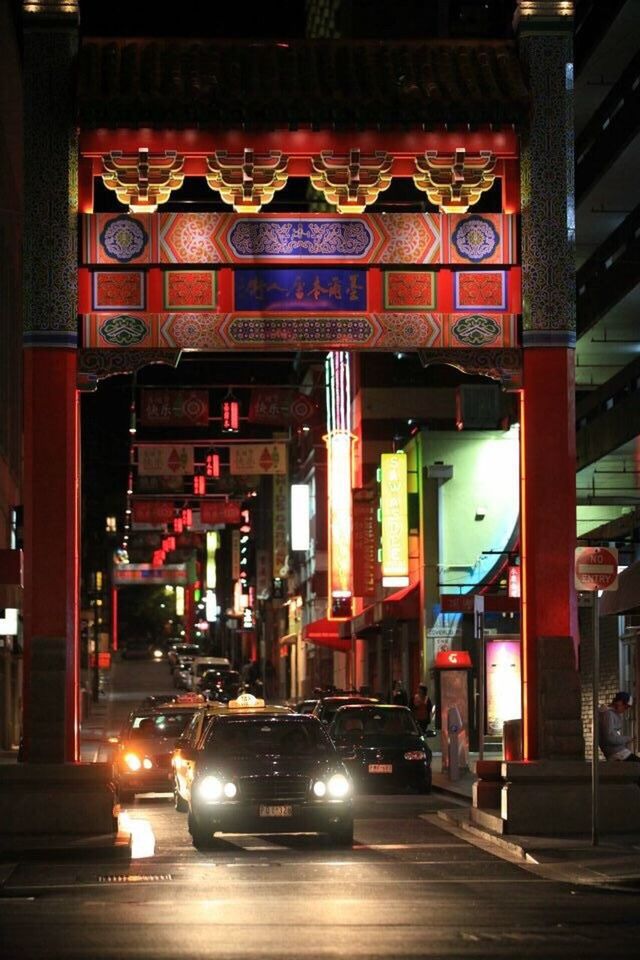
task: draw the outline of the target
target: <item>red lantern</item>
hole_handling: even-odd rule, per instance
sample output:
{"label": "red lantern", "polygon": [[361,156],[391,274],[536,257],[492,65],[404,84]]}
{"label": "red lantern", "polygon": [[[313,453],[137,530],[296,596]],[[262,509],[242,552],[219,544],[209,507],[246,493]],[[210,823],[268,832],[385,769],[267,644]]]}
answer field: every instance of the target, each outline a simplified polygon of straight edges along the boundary
{"label": "red lantern", "polygon": [[206,490],[206,484],[205,477],[200,475],[195,475],[193,478],[193,491],[194,495],[199,496],[204,495]]}
{"label": "red lantern", "polygon": [[172,525],[173,533],[179,534],[183,532],[183,528],[184,526],[182,517],[183,516],[179,515],[174,518]]}
{"label": "red lantern", "polygon": [[192,525],[192,512],[191,508],[184,508],[181,513],[182,523],[185,529],[189,529]]}

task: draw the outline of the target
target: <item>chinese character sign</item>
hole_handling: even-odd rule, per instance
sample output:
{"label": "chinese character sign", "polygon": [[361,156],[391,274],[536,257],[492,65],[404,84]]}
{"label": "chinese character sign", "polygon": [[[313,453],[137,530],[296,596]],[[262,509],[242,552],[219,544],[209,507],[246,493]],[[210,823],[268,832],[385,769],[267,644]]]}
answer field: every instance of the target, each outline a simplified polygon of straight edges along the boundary
{"label": "chinese character sign", "polygon": [[138,446],[138,476],[170,476],[194,474],[194,454],[192,446],[179,446],[168,444],[144,444]]}
{"label": "chinese character sign", "polygon": [[403,451],[392,454],[381,454],[381,484],[382,548],[382,570],[384,586],[408,586],[408,527],[407,504],[407,459]]}
{"label": "chinese character sign", "polygon": [[283,576],[282,570],[286,567],[288,548],[288,520],[289,486],[287,476],[276,475],[273,479],[273,570],[275,576]]}
{"label": "chinese character sign", "polygon": [[230,447],[230,475],[286,475],[287,469],[286,444],[282,443],[267,443],[265,444],[238,444]]}

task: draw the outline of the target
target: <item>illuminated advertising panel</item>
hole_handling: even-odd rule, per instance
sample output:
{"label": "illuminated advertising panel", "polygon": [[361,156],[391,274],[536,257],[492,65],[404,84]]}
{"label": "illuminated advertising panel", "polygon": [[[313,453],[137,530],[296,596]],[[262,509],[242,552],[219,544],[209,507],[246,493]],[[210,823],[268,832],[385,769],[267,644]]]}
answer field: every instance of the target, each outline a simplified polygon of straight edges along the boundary
{"label": "illuminated advertising panel", "polygon": [[381,496],[380,502],[382,531],[381,543],[382,551],[381,559],[382,565],[383,587],[400,587],[409,585],[409,549],[407,503],[407,457],[402,451],[391,454],[382,454],[380,470]]}
{"label": "illuminated advertising panel", "polygon": [[220,542],[220,534],[216,531],[206,531],[206,586],[208,589],[215,590],[217,581],[216,560],[216,555]]}
{"label": "illuminated advertising panel", "polygon": [[492,736],[501,736],[503,725],[506,720],[520,719],[522,715],[521,700],[521,648],[519,640],[505,640],[495,641],[487,640],[486,646],[487,724],[487,735]]}
{"label": "illuminated advertising panel", "polygon": [[[330,592],[332,598],[349,598],[352,594],[352,511],[351,484],[351,436],[349,432],[333,432],[327,437],[328,457],[329,557]],[[342,619],[339,617],[332,617],[330,612],[329,619]]]}

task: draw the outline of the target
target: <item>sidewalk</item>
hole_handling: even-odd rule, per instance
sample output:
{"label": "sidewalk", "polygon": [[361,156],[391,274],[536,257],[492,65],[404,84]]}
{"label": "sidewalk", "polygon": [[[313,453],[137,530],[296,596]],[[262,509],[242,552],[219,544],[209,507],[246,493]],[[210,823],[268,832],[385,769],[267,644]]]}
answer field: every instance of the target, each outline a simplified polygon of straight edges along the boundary
{"label": "sidewalk", "polygon": [[[0,834],[0,897],[7,866],[23,861],[72,861],[115,862],[126,864],[130,863],[132,850],[132,835],[121,827],[117,834],[87,835],[72,835]],[[90,711],[82,724],[80,738],[80,758],[83,763],[105,762],[108,752],[105,748],[105,740],[109,734],[110,712],[110,700],[108,694],[101,697],[98,703],[90,705]],[[16,753],[5,751],[0,758],[0,763],[16,763]]]}
{"label": "sidewalk", "polygon": [[[458,803],[455,808],[438,811],[438,815],[428,814],[422,815],[444,829],[503,858],[519,864],[539,876],[573,884],[604,886],[610,889],[640,890],[640,835],[600,836],[598,845],[594,847],[590,837],[543,837],[499,834],[470,822],[469,808]],[[471,801],[477,755],[470,755],[470,769],[462,775],[458,781],[451,781],[446,773],[441,772],[441,757],[434,754],[433,785],[437,791],[451,795],[461,801]]]}

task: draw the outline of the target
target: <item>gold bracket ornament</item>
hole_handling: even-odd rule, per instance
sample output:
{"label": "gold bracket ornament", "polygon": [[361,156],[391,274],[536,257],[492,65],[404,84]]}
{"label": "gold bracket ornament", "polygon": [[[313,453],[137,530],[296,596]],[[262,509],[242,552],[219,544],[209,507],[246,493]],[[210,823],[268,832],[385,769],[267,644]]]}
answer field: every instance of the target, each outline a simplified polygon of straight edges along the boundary
{"label": "gold bracket ornament", "polygon": [[149,156],[148,148],[143,147],[139,149],[137,154],[125,155],[120,151],[112,151],[102,158],[103,168],[102,179],[107,188],[115,191],[119,201],[127,205],[131,213],[154,213],[158,206],[168,200],[173,190],[183,186],[184,175],[181,171],[184,164],[184,157],[180,156],[174,151],[165,151],[164,155]]}
{"label": "gold bracket ornament", "polygon": [[429,200],[438,206],[442,213],[464,213],[479,200],[480,196],[493,185],[495,178],[496,157],[489,151],[482,151],[476,156],[467,156],[465,148],[457,148],[454,154],[439,155],[437,151],[427,151],[424,155],[414,158],[418,173],[413,176],[415,186],[420,190],[427,193]]}
{"label": "gold bracket ornament", "polygon": [[245,148],[242,154],[231,155],[224,151],[216,151],[213,156],[206,159],[210,173],[206,175],[207,184],[213,189],[219,191],[223,200],[232,206],[236,212],[258,213],[262,206],[270,202],[276,191],[280,190],[286,185],[288,177],[287,173],[288,159],[279,151],[270,151],[264,154],[255,154],[252,148]]}
{"label": "gold bracket ornament", "polygon": [[373,154],[362,156],[360,149],[351,149],[348,155],[336,155],[331,151],[322,151],[319,156],[312,157],[312,167],[310,178],[313,187],[324,195],[327,202],[336,206],[339,213],[362,213],[367,206],[375,202],[379,194],[390,186],[392,179],[391,171],[392,159],[385,151],[377,151]]}

